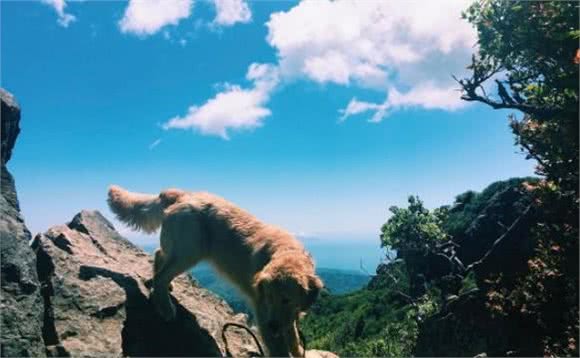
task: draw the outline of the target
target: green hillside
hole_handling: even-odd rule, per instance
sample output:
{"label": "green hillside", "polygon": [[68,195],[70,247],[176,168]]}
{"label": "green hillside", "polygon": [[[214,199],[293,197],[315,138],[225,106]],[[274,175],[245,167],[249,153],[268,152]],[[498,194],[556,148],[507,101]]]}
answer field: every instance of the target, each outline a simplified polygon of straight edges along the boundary
{"label": "green hillside", "polygon": [[[252,313],[244,300],[236,290],[236,289],[207,266],[200,266],[199,268],[195,268],[192,272],[193,277],[204,287],[215,293],[226,301],[237,312],[248,313],[251,317]],[[370,278],[368,275],[354,271],[324,268],[321,268],[316,271],[322,279],[328,291],[334,293],[338,294],[350,292],[359,289],[367,284]]]}
{"label": "green hillside", "polygon": [[[543,213],[528,214],[532,196],[523,188],[540,183],[537,178],[515,178],[492,184],[480,193],[469,192],[458,195],[453,204],[429,212],[417,197],[410,197],[408,208],[392,208],[393,215],[383,227],[382,243],[397,249],[397,258],[391,262],[379,265],[376,276],[362,289],[342,295],[323,294],[300,325],[309,342],[309,347],[333,351],[343,356],[473,356],[482,352],[499,357],[512,350],[531,356],[542,348],[541,336],[552,335],[551,339],[562,340],[559,335],[566,329],[563,322],[571,322],[569,314],[576,312],[569,300],[578,297],[573,280],[550,280],[564,296],[548,298],[558,303],[543,301],[535,303],[537,311],[521,316],[522,308],[516,313],[507,299],[522,300],[540,293],[529,291],[531,287],[524,280],[530,258],[535,255],[530,238],[534,224]],[[497,238],[507,231],[505,223],[513,223],[517,219],[518,225],[510,230],[510,235],[498,245]],[[528,316],[533,314],[537,322],[530,322]],[[553,315],[559,315],[561,321],[555,321]],[[509,297],[512,289],[517,293]]]}

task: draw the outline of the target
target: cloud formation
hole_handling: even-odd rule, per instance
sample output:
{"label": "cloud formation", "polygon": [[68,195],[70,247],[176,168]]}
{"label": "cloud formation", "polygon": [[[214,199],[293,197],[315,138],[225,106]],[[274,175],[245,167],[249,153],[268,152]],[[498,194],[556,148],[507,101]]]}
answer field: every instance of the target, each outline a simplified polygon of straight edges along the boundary
{"label": "cloud formation", "polygon": [[246,23],[250,22],[252,18],[252,14],[247,2],[243,0],[214,0],[214,4],[216,11],[216,16],[213,23],[219,26],[232,26],[239,22],[240,23]]}
{"label": "cloud formation", "polygon": [[261,127],[263,119],[270,115],[271,111],[265,107],[273,90],[278,86],[280,80],[278,70],[274,65],[253,63],[249,67],[245,78],[252,83],[251,88],[243,88],[238,85],[225,84],[225,89],[217,94],[200,106],[195,105],[190,107],[185,115],[172,118],[163,125],[164,129],[191,129],[198,130],[201,134],[219,136],[225,139],[229,139],[228,130],[246,130]]}
{"label": "cloud formation", "polygon": [[317,82],[333,82],[339,84],[347,84],[354,81],[366,86],[384,86],[389,74],[403,64],[417,64],[427,61],[431,55],[446,55],[458,48],[471,48],[476,42],[475,32],[467,22],[461,19],[461,11],[468,5],[467,1],[375,1],[344,0],[340,1],[320,0],[305,0],[289,10],[272,14],[266,25],[269,31],[267,39],[270,45],[276,49],[282,71],[287,75],[302,76]]}
{"label": "cloud formation", "polygon": [[[461,16],[461,11],[468,7],[470,0],[406,1],[304,0],[288,10],[271,14],[266,25],[268,29],[267,41],[276,50],[277,64],[252,64],[245,77],[254,84],[249,88],[227,84],[224,91],[220,92],[200,106],[191,106],[185,116],[172,118],[165,124],[165,128],[193,128],[204,134],[220,136],[227,139],[229,130],[258,128],[271,113],[267,106],[271,93],[281,82],[302,79],[322,84],[329,83],[367,88],[385,93],[385,102],[374,103],[353,98],[341,112],[339,120],[343,121],[353,115],[371,113],[370,122],[380,122],[392,111],[412,107],[453,111],[464,106],[450,74],[461,74],[476,43],[476,32]],[[218,13],[215,22],[220,16],[220,7],[235,9],[222,17],[223,24],[236,23],[247,5],[242,0],[215,0]]]}
{"label": "cloud formation", "polygon": [[462,72],[476,43],[476,32],[461,16],[461,11],[467,8],[471,1],[368,1],[346,0],[337,1],[323,0],[305,0],[289,10],[272,14],[267,24],[269,44],[276,49],[281,73],[288,78],[301,78],[324,84],[353,85],[387,92],[387,100],[382,103],[371,103],[352,99],[345,109],[341,110],[343,120],[354,114],[373,112],[370,122],[380,122],[389,111],[407,107],[418,107],[429,109],[455,110],[463,106],[450,75]]}
{"label": "cloud formation", "polygon": [[154,34],[166,26],[171,25],[177,25],[181,20],[190,17],[194,2],[193,0],[130,0],[123,17],[119,22],[119,26],[122,32],[127,33],[131,33],[142,36]]}
{"label": "cloud formation", "polygon": [[369,112],[373,113],[369,120],[371,122],[377,123],[382,121],[387,116],[390,111],[412,107],[416,107],[426,109],[438,109],[452,111],[465,107],[468,103],[461,100],[459,95],[455,86],[444,88],[435,86],[432,82],[427,82],[416,86],[404,93],[400,93],[397,89],[391,88],[388,92],[386,100],[381,103],[376,103],[360,101],[355,98],[351,99],[346,108],[339,110],[341,114],[340,121],[344,121],[351,116]]}
{"label": "cloud formation", "polygon": [[71,23],[76,21],[76,17],[72,15],[65,12],[66,3],[65,0],[42,0],[42,2],[54,8],[58,16],[58,24],[66,28]]}

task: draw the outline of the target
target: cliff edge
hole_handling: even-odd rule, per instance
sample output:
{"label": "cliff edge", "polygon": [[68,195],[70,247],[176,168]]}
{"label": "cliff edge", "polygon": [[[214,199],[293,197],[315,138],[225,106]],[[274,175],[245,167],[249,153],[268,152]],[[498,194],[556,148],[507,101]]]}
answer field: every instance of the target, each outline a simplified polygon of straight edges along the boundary
{"label": "cliff edge", "polygon": [[[52,227],[46,232],[35,237],[32,246],[37,252],[39,278],[42,284],[45,312],[45,325],[44,338],[49,355],[93,356],[99,354],[122,356],[221,356],[225,354],[225,346],[221,336],[222,327],[228,321],[247,325],[245,314],[235,315],[230,307],[221,299],[197,285],[187,273],[174,278],[172,295],[179,312],[175,321],[165,322],[158,316],[149,300],[149,282],[152,276],[152,257],[120,235],[108,221],[97,211],[83,211],[74,217],[70,223]],[[232,355],[243,356],[257,349],[251,337],[243,330],[231,329],[228,333],[228,342]]]}
{"label": "cliff edge", "polygon": [[31,235],[26,226],[20,211],[14,180],[6,165],[11,157],[13,148],[20,130],[20,108],[12,95],[0,88],[1,113],[0,114],[1,132],[0,231],[1,296],[0,301],[0,356],[41,356],[45,355],[42,333],[43,304],[40,294],[40,285],[36,270],[36,256],[29,246]]}

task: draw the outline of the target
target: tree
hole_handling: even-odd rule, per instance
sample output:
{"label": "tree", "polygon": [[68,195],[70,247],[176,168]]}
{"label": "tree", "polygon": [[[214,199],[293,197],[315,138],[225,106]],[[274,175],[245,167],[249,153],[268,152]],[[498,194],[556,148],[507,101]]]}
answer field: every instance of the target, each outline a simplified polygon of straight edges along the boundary
{"label": "tree", "polygon": [[401,208],[394,206],[389,209],[393,215],[388,220],[382,227],[381,246],[390,248],[397,251],[397,257],[404,259],[406,270],[409,276],[409,293],[412,298],[416,298],[425,294],[428,288],[428,282],[432,279],[442,276],[450,271],[448,258],[438,257],[439,246],[447,241],[449,237],[442,227],[443,222],[447,215],[447,208],[436,209],[431,212],[423,206],[423,202],[416,196],[411,196],[407,199],[409,204],[407,208]]}
{"label": "tree", "polygon": [[400,208],[394,205],[388,210],[393,214],[382,227],[381,244],[383,247],[387,246],[398,251],[425,251],[437,244],[446,240],[448,235],[440,228],[444,213],[441,211],[435,211],[432,213],[423,206],[423,202],[416,196],[411,196],[407,199],[409,204],[408,208]]}
{"label": "tree", "polygon": [[463,89],[463,100],[480,102],[497,109],[513,109],[522,113],[510,115],[510,124],[517,144],[528,157],[537,160],[537,173],[545,179],[527,188],[533,197],[537,221],[531,230],[529,240],[535,244],[535,254],[529,259],[526,271],[520,274],[513,288],[499,275],[488,291],[488,307],[495,314],[526,328],[526,337],[516,350],[516,354],[533,355],[578,355],[578,210],[579,124],[578,41],[579,37],[579,2],[557,1],[548,2],[487,0],[474,3],[463,16],[475,26],[478,33],[479,53],[472,58],[471,77],[457,80]]}
{"label": "tree", "polygon": [[[484,103],[496,109],[513,109],[524,113],[521,118],[511,115],[511,126],[517,142],[528,155],[538,161],[538,173],[560,186],[565,194],[578,194],[578,137],[579,131],[578,122],[579,70],[576,58],[580,33],[578,29],[578,2],[558,1],[515,1],[489,0],[477,2],[468,9],[464,17],[475,26],[478,33],[479,53],[472,58],[470,78],[458,80],[463,90],[462,100]],[[486,93],[486,85],[488,92],[492,79],[495,84],[495,95]]]}

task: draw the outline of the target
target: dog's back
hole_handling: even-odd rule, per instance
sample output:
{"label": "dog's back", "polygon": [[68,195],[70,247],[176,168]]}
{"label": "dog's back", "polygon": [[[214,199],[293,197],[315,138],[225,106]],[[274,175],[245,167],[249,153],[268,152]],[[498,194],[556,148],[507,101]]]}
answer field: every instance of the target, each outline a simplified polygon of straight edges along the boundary
{"label": "dog's back", "polygon": [[[300,341],[296,328],[298,314],[311,306],[323,285],[315,273],[314,262],[298,240],[282,229],[261,222],[252,215],[221,197],[207,193],[191,193],[175,189],[166,190],[158,195],[136,194],[114,186],[109,191],[109,205],[120,220],[136,228],[151,232],[162,226],[160,237],[161,249],[156,251],[154,263],[154,273],[152,297],[155,307],[161,316],[168,320],[175,319],[176,310],[169,296],[168,287],[173,278],[203,260],[207,260],[246,295],[256,312],[259,327],[271,354],[285,355],[289,352],[296,356],[301,355]],[[272,329],[285,332],[286,337],[280,342],[282,336],[269,334]],[[286,299],[286,306],[279,305]]]}

